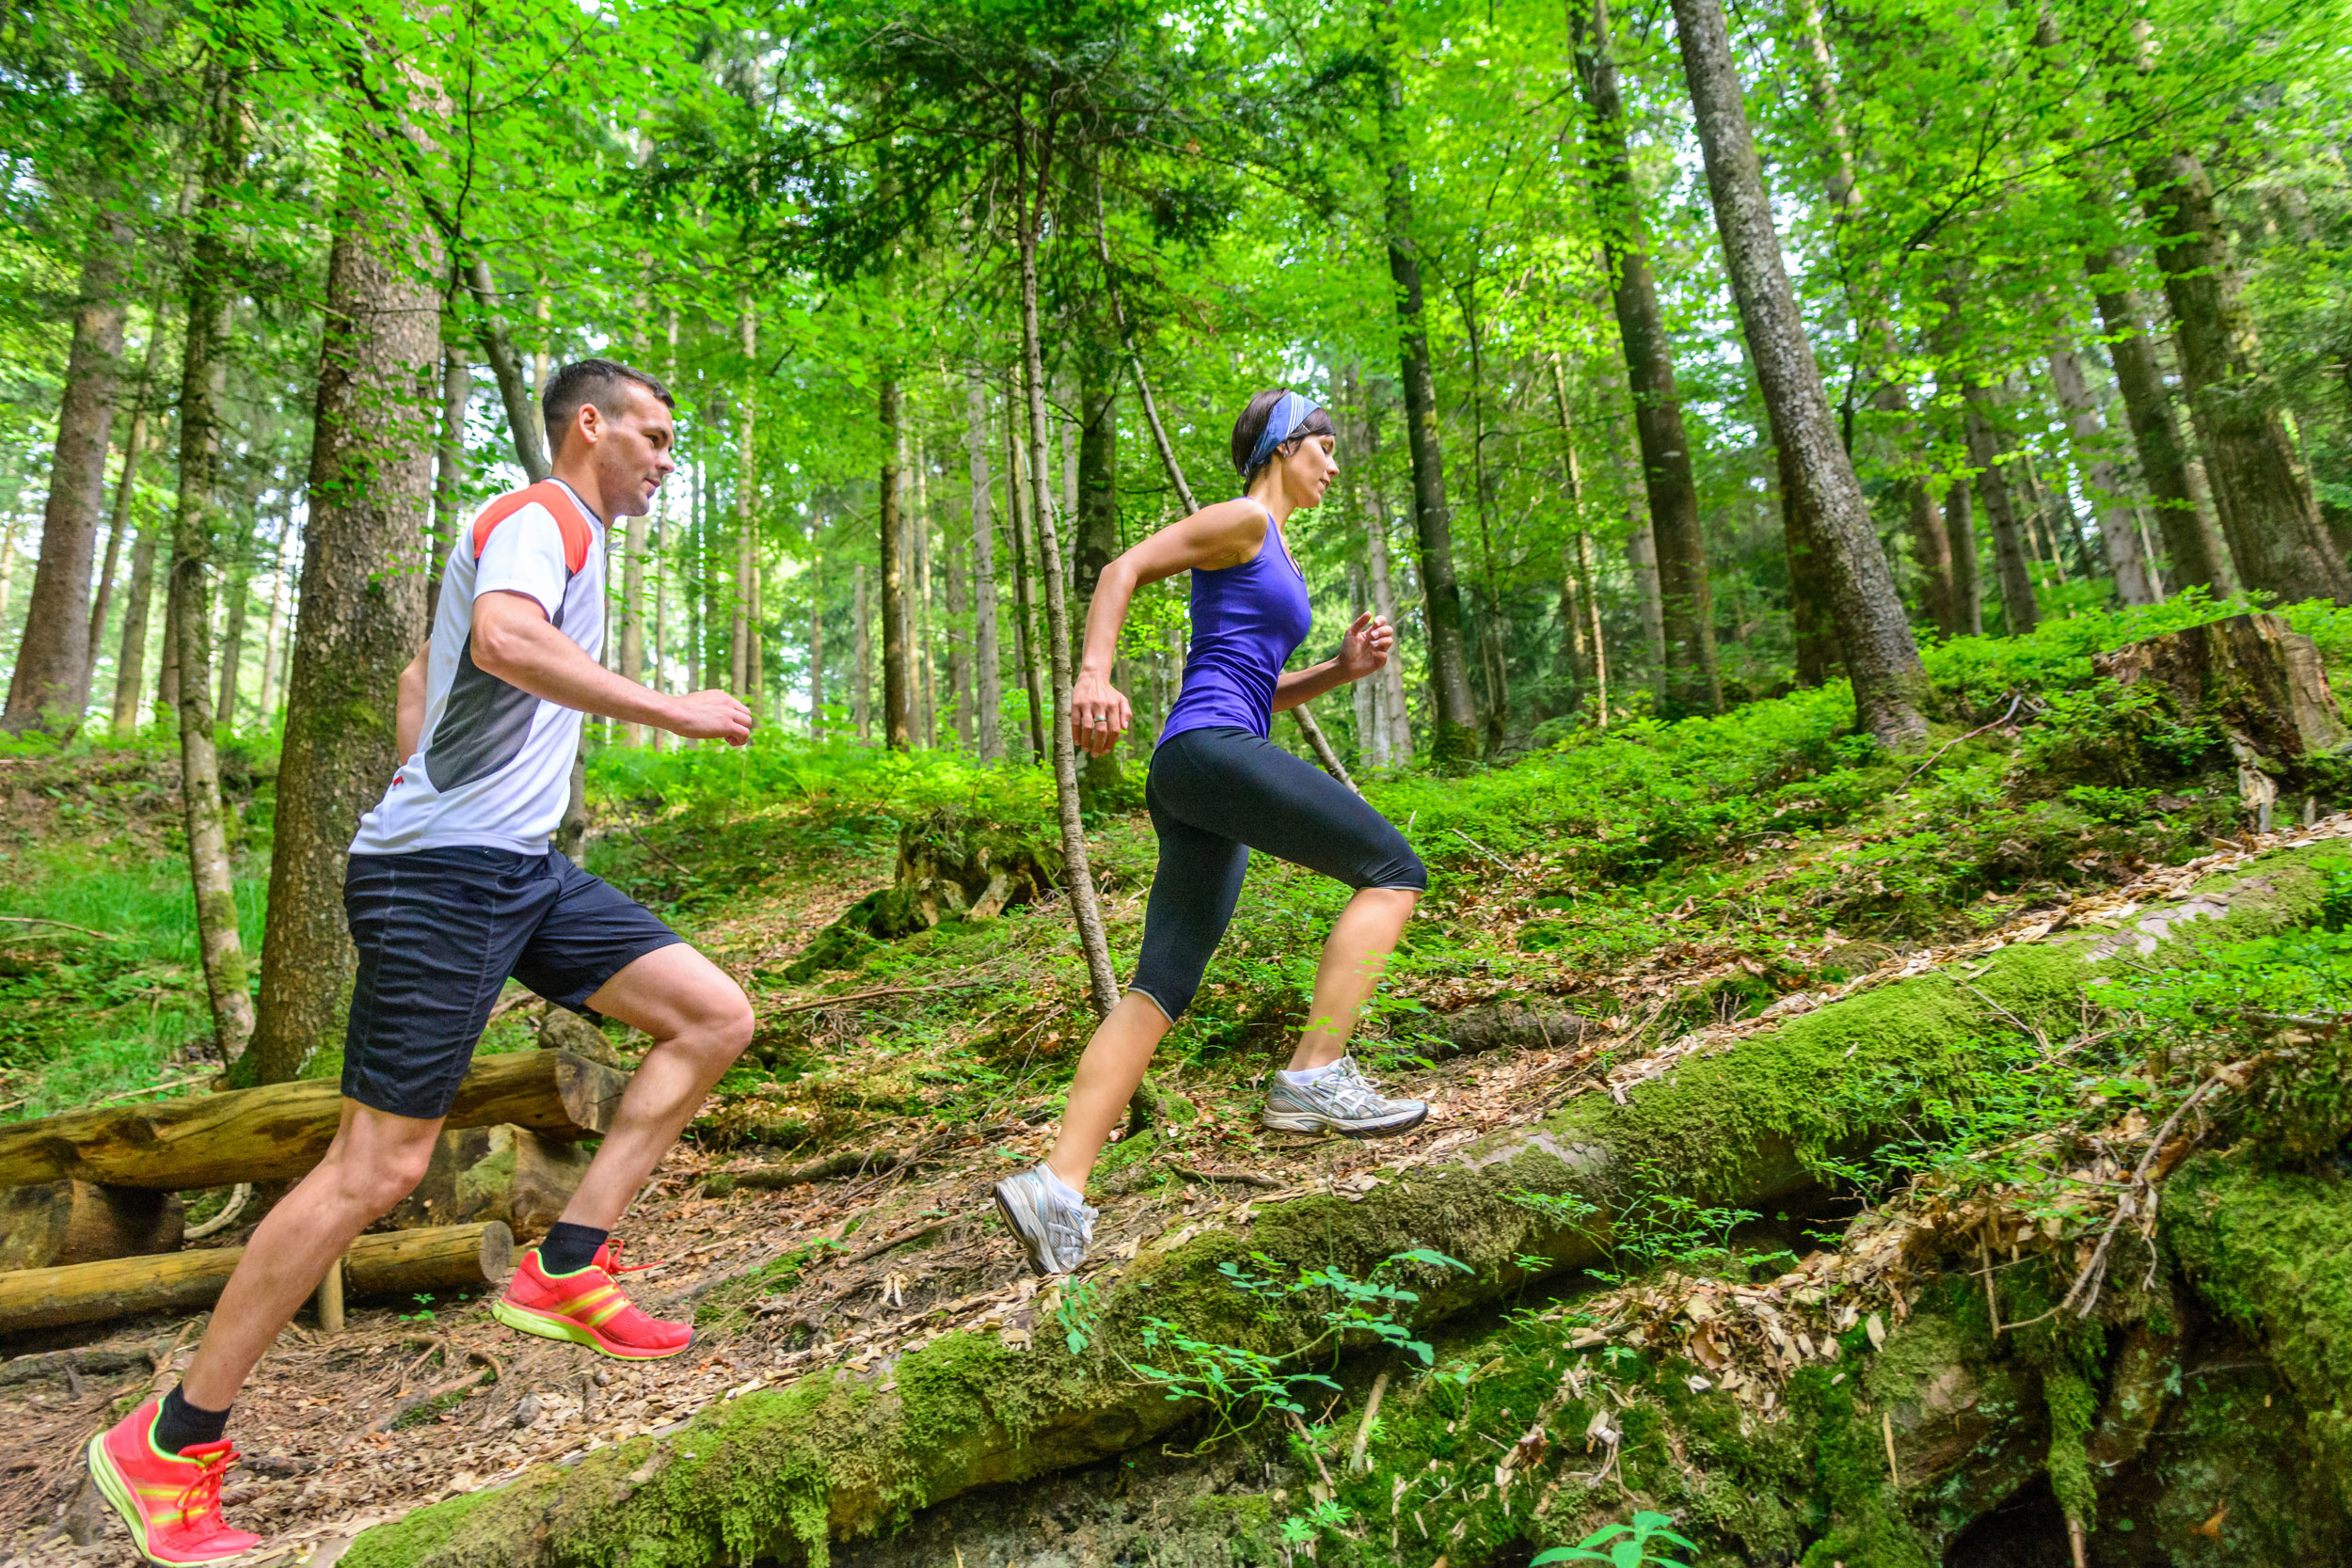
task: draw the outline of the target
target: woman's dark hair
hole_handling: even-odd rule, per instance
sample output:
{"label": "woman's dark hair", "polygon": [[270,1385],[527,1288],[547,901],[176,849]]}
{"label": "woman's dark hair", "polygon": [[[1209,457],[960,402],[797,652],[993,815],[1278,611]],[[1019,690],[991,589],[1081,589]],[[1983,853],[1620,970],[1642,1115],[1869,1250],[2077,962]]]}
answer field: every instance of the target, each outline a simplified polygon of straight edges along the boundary
{"label": "woman's dark hair", "polygon": [[[1261,391],[1253,397],[1232,427],[1231,457],[1246,486],[1257,476],[1248,466],[1276,404],[1283,396],[1287,388],[1274,388]],[[1336,434],[1327,412],[1318,406],[1292,436],[1291,442],[1311,436],[1332,436]],[[1278,454],[1284,449],[1277,447]]]}

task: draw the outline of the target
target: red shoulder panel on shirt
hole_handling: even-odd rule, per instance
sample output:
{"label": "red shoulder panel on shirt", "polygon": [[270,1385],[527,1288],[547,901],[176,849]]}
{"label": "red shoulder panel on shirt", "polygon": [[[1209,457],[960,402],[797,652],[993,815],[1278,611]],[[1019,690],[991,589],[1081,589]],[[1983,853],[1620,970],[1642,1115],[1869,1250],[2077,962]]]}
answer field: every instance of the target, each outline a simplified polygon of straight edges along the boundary
{"label": "red shoulder panel on shirt", "polygon": [[569,492],[556,481],[547,479],[493,501],[476,519],[471,529],[471,544],[474,559],[479,560],[495,528],[523,507],[535,503],[544,506],[557,522],[564,546],[567,572],[578,573],[585,563],[593,540],[591,529]]}

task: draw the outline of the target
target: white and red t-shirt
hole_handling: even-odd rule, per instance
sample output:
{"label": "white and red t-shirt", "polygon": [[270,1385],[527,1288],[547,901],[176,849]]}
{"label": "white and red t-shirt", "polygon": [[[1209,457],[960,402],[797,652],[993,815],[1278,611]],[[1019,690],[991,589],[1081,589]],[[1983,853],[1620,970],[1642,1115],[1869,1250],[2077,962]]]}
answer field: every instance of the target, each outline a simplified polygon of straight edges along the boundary
{"label": "white and red t-shirt", "polygon": [[537,601],[553,626],[597,661],[604,642],[604,523],[569,485],[552,478],[494,500],[460,536],[445,564],[427,662],[425,711],[416,754],[404,761],[378,806],[362,816],[350,853],[381,855],[455,846],[479,846],[543,855],[563,816],[584,715],[537,697],[484,672],[471,657],[471,626],[475,599],[484,592],[513,591]]}

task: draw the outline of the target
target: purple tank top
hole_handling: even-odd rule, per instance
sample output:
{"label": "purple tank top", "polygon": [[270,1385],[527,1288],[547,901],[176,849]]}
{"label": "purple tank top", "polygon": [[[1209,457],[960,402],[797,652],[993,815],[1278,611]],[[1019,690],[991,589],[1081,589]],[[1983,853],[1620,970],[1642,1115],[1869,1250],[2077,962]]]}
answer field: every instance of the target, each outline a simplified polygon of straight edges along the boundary
{"label": "purple tank top", "polygon": [[1307,588],[1269,512],[1267,539],[1253,561],[1216,570],[1192,570],[1190,589],[1191,637],[1180,694],[1161,732],[1160,741],[1185,731],[1213,727],[1237,727],[1265,737],[1269,733],[1273,700],[1279,674],[1311,628],[1311,615]]}

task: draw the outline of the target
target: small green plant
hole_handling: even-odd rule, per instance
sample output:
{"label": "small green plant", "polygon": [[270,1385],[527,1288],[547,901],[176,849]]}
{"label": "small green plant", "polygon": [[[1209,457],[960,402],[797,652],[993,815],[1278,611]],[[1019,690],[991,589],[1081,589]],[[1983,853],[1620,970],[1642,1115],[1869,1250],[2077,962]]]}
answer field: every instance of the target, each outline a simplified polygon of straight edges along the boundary
{"label": "small green plant", "polygon": [[1063,1283],[1055,1309],[1056,1318],[1063,1329],[1066,1347],[1073,1357],[1082,1354],[1090,1341],[1099,1306],[1097,1288],[1090,1279],[1073,1277]]}
{"label": "small green plant", "polygon": [[[1302,1271],[1293,1279],[1254,1273],[1228,1260],[1219,1270],[1235,1288],[1255,1299],[1259,1320],[1275,1325],[1304,1311],[1323,1325],[1320,1334],[1280,1356],[1197,1337],[1166,1319],[1147,1319],[1140,1336],[1147,1353],[1172,1353],[1168,1367],[1130,1363],[1130,1370],[1144,1382],[1161,1386],[1169,1401],[1198,1399],[1211,1405],[1217,1418],[1202,1449],[1222,1437],[1248,1430],[1270,1408],[1303,1417],[1307,1408],[1297,1396],[1304,1387],[1340,1388],[1330,1377],[1315,1371],[1288,1370],[1328,1345],[1336,1350],[1348,1335],[1367,1335],[1431,1366],[1435,1352],[1394,1317],[1394,1309],[1419,1303],[1419,1293],[1383,1276],[1406,1267],[1471,1272],[1468,1264],[1429,1249],[1413,1249],[1386,1258],[1364,1281],[1332,1266]],[[1251,1260],[1269,1271],[1276,1265],[1265,1254],[1252,1253]],[[1243,1407],[1255,1405],[1247,1419],[1236,1418]]]}
{"label": "small green plant", "polygon": [[412,1300],[419,1306],[415,1312],[396,1314],[396,1321],[404,1323],[427,1323],[435,1321],[437,1315],[433,1307],[434,1297],[428,1292],[419,1291],[413,1293]]}
{"label": "small green plant", "polygon": [[1532,1559],[1531,1568],[1558,1563],[1589,1562],[1608,1564],[1612,1568],[1685,1568],[1680,1560],[1651,1549],[1659,1543],[1694,1552],[1698,1546],[1672,1530],[1670,1516],[1650,1511],[1639,1511],[1630,1524],[1613,1524],[1596,1531],[1576,1545],[1549,1548]]}

